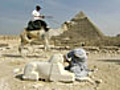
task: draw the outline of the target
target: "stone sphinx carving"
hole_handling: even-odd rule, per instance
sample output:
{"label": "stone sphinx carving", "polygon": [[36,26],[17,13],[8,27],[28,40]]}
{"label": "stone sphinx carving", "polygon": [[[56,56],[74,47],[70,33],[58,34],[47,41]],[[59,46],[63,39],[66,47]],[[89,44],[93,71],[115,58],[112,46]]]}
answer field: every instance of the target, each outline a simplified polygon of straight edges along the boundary
{"label": "stone sphinx carving", "polygon": [[44,79],[50,81],[55,81],[70,82],[75,81],[75,79],[74,74],[68,71],[64,70],[64,66],[63,65],[64,59],[62,54],[54,54],[50,59],[49,61],[44,62],[36,61],[28,63],[25,67],[23,77],[21,77],[25,80],[34,80],[36,81],[40,79]]}

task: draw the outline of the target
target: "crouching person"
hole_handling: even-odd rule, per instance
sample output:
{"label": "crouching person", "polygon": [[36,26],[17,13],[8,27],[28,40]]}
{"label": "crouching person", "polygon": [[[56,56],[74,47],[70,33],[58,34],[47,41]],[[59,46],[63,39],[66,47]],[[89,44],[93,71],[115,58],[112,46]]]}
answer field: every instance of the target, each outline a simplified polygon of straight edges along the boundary
{"label": "crouching person", "polygon": [[74,73],[75,75],[75,79],[78,81],[87,81],[93,84],[95,84],[94,80],[92,80],[89,76],[88,78],[89,74],[93,71],[87,69],[87,58],[86,51],[83,49],[80,48],[72,50],[70,52],[65,55],[65,59],[67,60],[64,60],[70,64],[66,67],[65,66],[65,70],[69,70],[69,71]]}

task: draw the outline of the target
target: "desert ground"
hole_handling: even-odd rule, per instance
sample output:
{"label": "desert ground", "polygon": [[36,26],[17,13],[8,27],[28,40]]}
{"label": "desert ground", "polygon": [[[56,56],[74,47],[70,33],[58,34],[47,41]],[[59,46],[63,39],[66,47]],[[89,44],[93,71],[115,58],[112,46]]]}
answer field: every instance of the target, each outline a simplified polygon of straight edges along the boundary
{"label": "desert ground", "polygon": [[[85,50],[89,53],[88,56],[88,68],[93,69],[94,67],[98,68],[98,71],[93,75],[97,78],[102,79],[102,83],[96,86],[93,85],[88,82],[79,82],[77,81],[69,83],[59,82],[50,82],[42,80],[38,81],[25,81],[20,79],[20,75],[23,74],[23,71],[21,71],[28,62],[35,61],[44,61],[49,60],[50,57],[55,53],[60,53],[65,54],[71,50],[69,49],[63,49],[57,48],[59,49],[54,48],[50,50],[52,51],[45,52],[39,45],[34,46],[34,53],[31,53],[29,52],[26,57],[26,58],[21,57],[20,53],[18,51],[18,47],[20,43],[20,40],[16,39],[14,40],[0,40],[1,45],[0,48],[0,90],[120,90],[120,48],[115,49],[113,50],[109,50],[109,48],[102,50],[96,51],[96,49],[94,50],[87,49]],[[3,45],[6,44],[8,45]],[[32,50],[30,51],[32,52]]]}

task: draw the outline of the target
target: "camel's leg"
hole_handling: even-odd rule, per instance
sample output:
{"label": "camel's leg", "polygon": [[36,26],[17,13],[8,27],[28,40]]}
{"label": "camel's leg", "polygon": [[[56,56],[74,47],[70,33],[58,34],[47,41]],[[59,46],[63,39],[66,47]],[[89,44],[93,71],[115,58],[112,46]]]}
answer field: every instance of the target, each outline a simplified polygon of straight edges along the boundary
{"label": "camel's leg", "polygon": [[21,37],[21,43],[18,49],[19,53],[20,51],[21,56],[25,58],[26,56],[26,52],[28,52],[27,48],[25,51],[24,48],[25,50],[24,46],[31,43],[31,41],[27,36],[27,32],[25,30],[22,34],[21,32],[20,39]]}
{"label": "camel's leg", "polygon": [[46,33],[44,29],[41,29],[38,34],[38,38],[41,39],[41,37],[44,41],[44,47],[45,51],[50,50],[49,43],[49,35],[47,31]]}
{"label": "camel's leg", "polygon": [[22,53],[22,49],[23,51],[25,42],[23,41],[25,41],[24,36],[24,31],[20,36],[21,42],[18,48],[18,50],[22,57],[23,56]]}
{"label": "camel's leg", "polygon": [[50,50],[49,41],[47,37],[45,37],[44,41],[45,39],[45,43],[44,48],[45,46],[45,51],[46,51]]}
{"label": "camel's leg", "polygon": [[45,32],[44,37],[45,44],[44,45],[45,47],[45,51],[49,51],[50,50],[49,39],[50,41],[48,32]]}
{"label": "camel's leg", "polygon": [[21,43],[25,45],[26,44],[30,43],[32,41],[28,38],[27,34],[28,34],[25,30],[22,34],[21,32],[20,39],[21,37]]}

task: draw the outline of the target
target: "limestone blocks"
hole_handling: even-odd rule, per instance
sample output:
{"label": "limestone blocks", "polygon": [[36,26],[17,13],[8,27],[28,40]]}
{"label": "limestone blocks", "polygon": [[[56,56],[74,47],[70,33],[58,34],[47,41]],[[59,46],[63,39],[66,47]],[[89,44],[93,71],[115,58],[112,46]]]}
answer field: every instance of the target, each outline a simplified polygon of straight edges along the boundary
{"label": "limestone blocks", "polygon": [[63,65],[64,59],[62,55],[63,54],[54,54],[47,62],[43,62],[37,61],[31,62],[26,65],[24,69],[24,73],[22,78],[25,80],[34,80],[36,81],[40,79],[44,79],[50,81],[55,81],[70,82],[75,81],[75,77],[74,74],[65,70],[64,69]]}

